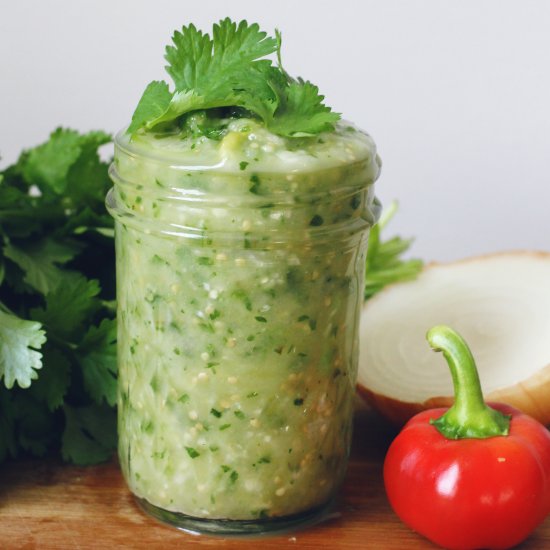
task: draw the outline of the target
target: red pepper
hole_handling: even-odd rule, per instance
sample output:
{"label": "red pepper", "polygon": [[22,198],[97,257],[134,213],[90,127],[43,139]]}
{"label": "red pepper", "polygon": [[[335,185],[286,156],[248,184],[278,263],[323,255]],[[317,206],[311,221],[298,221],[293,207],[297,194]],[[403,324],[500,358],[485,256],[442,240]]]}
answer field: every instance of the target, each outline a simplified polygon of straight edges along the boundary
{"label": "red pepper", "polygon": [[428,341],[435,351],[442,351],[449,365],[453,379],[455,402],[449,409],[434,409],[422,412],[411,419],[391,444],[384,462],[384,481],[389,502],[398,516],[411,528],[444,548],[460,550],[512,548],[526,538],[550,513],[550,432],[534,419],[507,405],[485,404],[475,363],[468,346],[458,334],[447,326],[436,326],[427,333]]}

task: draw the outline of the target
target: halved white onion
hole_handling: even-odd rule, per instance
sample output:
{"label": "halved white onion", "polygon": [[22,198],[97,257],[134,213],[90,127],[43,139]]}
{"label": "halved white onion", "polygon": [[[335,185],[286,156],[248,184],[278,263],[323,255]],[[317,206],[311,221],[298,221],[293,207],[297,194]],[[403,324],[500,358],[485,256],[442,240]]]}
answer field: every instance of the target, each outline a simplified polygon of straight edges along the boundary
{"label": "halved white onion", "polygon": [[360,352],[358,382],[359,393],[384,415],[395,423],[402,424],[417,412],[428,408],[451,405],[453,392],[451,376],[442,355],[432,351],[425,338],[427,330],[436,324],[446,324],[458,331],[468,343],[476,360],[486,401],[504,402],[514,406],[546,424],[550,424],[550,253],[534,252],[510,252],[472,258],[446,264],[432,264],[426,267],[415,281],[391,285],[368,301],[362,312],[360,332]]}

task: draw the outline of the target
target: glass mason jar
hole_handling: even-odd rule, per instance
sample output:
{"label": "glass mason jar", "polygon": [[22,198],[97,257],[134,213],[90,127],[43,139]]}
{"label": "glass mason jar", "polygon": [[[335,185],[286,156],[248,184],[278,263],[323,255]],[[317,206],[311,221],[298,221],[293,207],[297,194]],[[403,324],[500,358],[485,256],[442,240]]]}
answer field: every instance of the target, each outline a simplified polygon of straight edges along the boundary
{"label": "glass mason jar", "polygon": [[279,532],[318,518],[334,496],[344,477],[350,445],[358,352],[358,322],[363,293],[367,234],[379,212],[373,185],[381,167],[373,145],[362,160],[300,172],[286,172],[284,161],[274,171],[227,170],[219,166],[183,165],[175,153],[165,154],[130,141],[124,133],[117,135],[111,174],[114,184],[106,203],[116,222],[119,390],[118,405],[119,457],[125,480],[143,508],[155,517],[185,530],[223,534]]}

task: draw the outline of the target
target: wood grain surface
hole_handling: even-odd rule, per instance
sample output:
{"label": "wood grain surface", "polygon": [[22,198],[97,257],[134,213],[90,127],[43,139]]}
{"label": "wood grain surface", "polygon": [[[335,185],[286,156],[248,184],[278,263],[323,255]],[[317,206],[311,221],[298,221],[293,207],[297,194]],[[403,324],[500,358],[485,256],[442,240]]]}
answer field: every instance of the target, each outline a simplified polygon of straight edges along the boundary
{"label": "wood grain surface", "polygon": [[[0,472],[0,549],[141,549],[202,547],[229,549],[280,549],[289,548],[312,549],[368,549],[385,550],[432,549],[436,547],[404,526],[392,512],[385,497],[381,475],[383,457],[388,444],[395,432],[381,420],[361,407],[356,414],[355,436],[348,475],[331,513],[320,523],[307,529],[282,536],[257,539],[233,539],[190,535],[159,523],[142,513],[126,488],[115,459],[106,464],[87,468],[63,465],[55,460],[22,460],[2,465]],[[529,539],[519,547],[523,550],[550,550],[550,516]]]}

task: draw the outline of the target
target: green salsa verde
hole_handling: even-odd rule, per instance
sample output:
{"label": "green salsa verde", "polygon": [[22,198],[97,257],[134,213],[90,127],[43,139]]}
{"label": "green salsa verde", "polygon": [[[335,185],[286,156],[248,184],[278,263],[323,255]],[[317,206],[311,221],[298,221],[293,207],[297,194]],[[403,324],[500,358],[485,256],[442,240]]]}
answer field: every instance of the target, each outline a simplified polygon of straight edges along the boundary
{"label": "green salsa verde", "polygon": [[119,372],[119,456],[124,475],[133,493],[157,509],[196,518],[264,521],[303,513],[324,506],[335,493],[345,473],[350,442],[358,350],[357,331],[359,308],[362,300],[367,233],[379,213],[373,186],[381,166],[372,139],[351,125],[340,121],[334,131],[300,139],[276,136],[250,118],[225,121],[223,131],[213,136],[139,131],[131,140],[125,133],[116,138],[112,176],[115,184],[107,203],[116,220]]}

